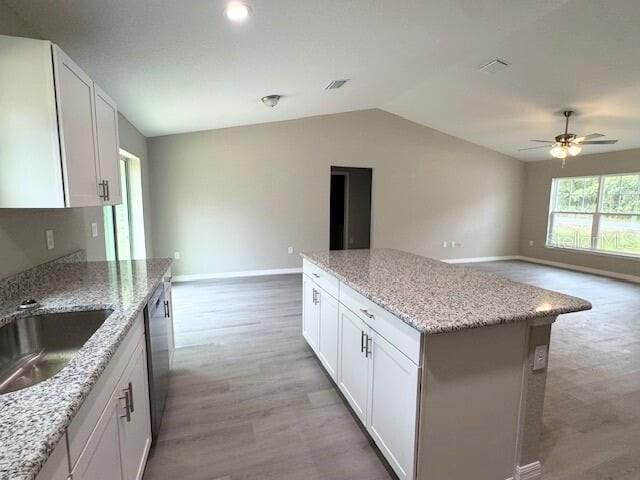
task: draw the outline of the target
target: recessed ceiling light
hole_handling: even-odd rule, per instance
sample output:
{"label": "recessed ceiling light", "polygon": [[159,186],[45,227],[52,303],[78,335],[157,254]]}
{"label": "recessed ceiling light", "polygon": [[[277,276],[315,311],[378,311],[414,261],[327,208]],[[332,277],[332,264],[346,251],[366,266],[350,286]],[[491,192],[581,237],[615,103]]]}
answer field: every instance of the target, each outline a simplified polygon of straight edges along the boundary
{"label": "recessed ceiling light", "polygon": [[244,3],[240,1],[230,1],[226,7],[226,14],[229,19],[235,22],[242,22],[246,20],[249,16],[250,12],[250,8]]}

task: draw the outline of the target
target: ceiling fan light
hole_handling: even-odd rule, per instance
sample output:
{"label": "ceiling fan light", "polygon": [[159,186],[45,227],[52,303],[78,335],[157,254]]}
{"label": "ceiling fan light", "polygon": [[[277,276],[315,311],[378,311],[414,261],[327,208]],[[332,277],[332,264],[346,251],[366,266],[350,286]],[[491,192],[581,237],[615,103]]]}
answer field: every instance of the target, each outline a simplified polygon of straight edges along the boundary
{"label": "ceiling fan light", "polygon": [[563,145],[555,145],[550,151],[550,153],[553,157],[561,159],[565,159],[568,155],[568,147],[567,147]]}
{"label": "ceiling fan light", "polygon": [[568,147],[568,152],[570,156],[576,156],[582,151],[582,147],[579,145],[578,145],[575,144]]}

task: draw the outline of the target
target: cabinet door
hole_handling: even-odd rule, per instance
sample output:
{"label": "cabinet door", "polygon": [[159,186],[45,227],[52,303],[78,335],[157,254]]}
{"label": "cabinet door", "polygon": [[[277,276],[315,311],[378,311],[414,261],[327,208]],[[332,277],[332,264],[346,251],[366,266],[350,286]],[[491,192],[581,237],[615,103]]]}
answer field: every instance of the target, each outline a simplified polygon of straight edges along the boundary
{"label": "cabinet door", "polygon": [[66,203],[68,207],[96,206],[103,204],[98,195],[98,185],[94,113],[94,89],[92,80],[60,49],[54,45],[53,49],[54,71],[56,98],[58,109],[58,124],[65,190]]}
{"label": "cabinet door", "polygon": [[340,347],[338,374],[338,383],[339,387],[362,422],[366,422],[368,367],[369,362],[366,356],[366,340],[369,329],[362,320],[349,310],[341,305],[339,309],[339,335]]}
{"label": "cabinet door", "polygon": [[120,442],[120,421],[119,416],[123,414],[123,410],[117,390],[112,396],[78,461],[72,473],[73,480],[123,480],[121,467]]}
{"label": "cabinet door", "polygon": [[367,429],[397,474],[402,479],[413,479],[415,464],[416,428],[418,405],[418,394],[419,368],[398,350],[376,332],[371,330],[372,340],[368,387]]}
{"label": "cabinet door", "polygon": [[66,433],[60,440],[58,444],[50,456],[37,476],[35,480],[68,480],[69,476],[69,464]]}
{"label": "cabinet door", "polygon": [[127,480],[138,480],[142,478],[147,457],[151,443],[151,434],[146,352],[145,343],[143,341],[134,354],[118,389],[120,396],[129,395],[129,416],[124,415],[119,418],[120,426],[120,444],[123,478]]}
{"label": "cabinet door", "polygon": [[99,176],[100,182],[105,182],[106,196],[104,200],[104,205],[114,205],[122,203],[120,168],[118,127],[118,113],[116,104],[111,98],[96,85],[94,84],[96,127],[97,151],[99,170]]}
{"label": "cabinet door", "polygon": [[316,295],[319,309],[319,328],[318,355],[333,380],[337,382],[338,352],[338,334],[339,312],[339,302],[319,287]]}
{"label": "cabinet door", "polygon": [[317,289],[313,281],[303,274],[303,335],[313,350],[317,352],[318,348],[319,322],[319,309],[317,308],[316,301]]}

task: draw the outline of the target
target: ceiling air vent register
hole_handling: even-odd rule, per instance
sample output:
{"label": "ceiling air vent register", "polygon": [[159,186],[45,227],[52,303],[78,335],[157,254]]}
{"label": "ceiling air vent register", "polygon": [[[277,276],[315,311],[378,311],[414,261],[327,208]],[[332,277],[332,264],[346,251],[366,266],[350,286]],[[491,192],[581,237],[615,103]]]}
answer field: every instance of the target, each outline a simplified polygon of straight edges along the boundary
{"label": "ceiling air vent register", "polygon": [[325,88],[325,90],[337,89],[342,87],[350,80],[348,79],[343,79],[341,80],[334,80],[329,83]]}
{"label": "ceiling air vent register", "polygon": [[479,70],[486,73],[493,74],[503,70],[507,68],[510,64],[503,60],[497,58],[479,67]]}

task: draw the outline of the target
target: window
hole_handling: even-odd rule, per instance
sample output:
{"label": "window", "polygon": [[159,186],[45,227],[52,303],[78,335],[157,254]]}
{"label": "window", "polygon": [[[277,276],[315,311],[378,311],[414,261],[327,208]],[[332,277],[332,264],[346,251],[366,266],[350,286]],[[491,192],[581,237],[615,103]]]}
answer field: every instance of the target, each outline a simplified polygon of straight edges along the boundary
{"label": "window", "polygon": [[632,174],[610,175],[553,179],[551,193],[547,243],[550,247],[578,249],[635,256],[640,256],[640,174]]}

